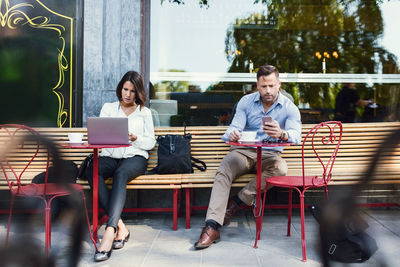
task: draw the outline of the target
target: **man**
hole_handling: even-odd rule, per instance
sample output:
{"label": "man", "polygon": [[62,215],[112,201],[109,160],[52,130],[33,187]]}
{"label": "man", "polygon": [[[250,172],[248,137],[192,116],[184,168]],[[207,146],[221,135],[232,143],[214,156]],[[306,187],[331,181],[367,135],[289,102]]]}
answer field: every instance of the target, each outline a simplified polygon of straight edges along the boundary
{"label": "man", "polygon": [[[237,106],[237,110],[232,122],[223,136],[222,140],[238,141],[241,137],[241,131],[257,131],[257,139],[276,141],[280,140],[290,142],[299,143],[301,139],[301,121],[299,109],[286,97],[280,93],[279,71],[273,66],[267,65],[259,68],[257,75],[257,92],[243,96]],[[196,249],[206,248],[220,240],[219,226],[228,224],[233,214],[244,204],[252,206],[256,195],[256,177],[245,186],[238,194],[228,201],[232,182],[241,175],[246,173],[255,172],[257,157],[255,148],[247,147],[232,146],[229,153],[225,157],[218,168],[212,190],[206,218],[206,225],[203,229],[199,239],[194,245]],[[280,157],[283,147],[270,147],[262,150],[262,188],[265,188],[265,177],[287,175],[287,163]],[[262,116],[271,116],[273,120],[262,125]]]}
{"label": "man", "polygon": [[359,107],[374,103],[373,99],[367,100],[361,99],[357,92],[354,88],[354,84],[350,83],[351,84],[344,84],[342,90],[338,93],[336,97],[335,110],[335,115],[334,120],[339,121],[346,123],[353,123],[356,115],[356,107],[359,106]]}

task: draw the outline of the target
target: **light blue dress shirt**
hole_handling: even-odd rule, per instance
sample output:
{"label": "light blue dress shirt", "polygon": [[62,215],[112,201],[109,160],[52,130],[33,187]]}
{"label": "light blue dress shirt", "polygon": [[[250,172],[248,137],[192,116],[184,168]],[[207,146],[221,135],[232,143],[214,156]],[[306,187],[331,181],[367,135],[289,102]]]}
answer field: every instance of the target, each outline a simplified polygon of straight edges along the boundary
{"label": "light blue dress shirt", "polygon": [[[275,141],[279,140],[269,136],[262,131],[262,116],[270,116],[279,123],[281,129],[285,130],[288,134],[289,138],[287,142],[292,142],[298,145],[301,141],[301,116],[299,110],[296,105],[280,92],[277,99],[269,109],[265,113],[259,92],[254,93],[243,96],[238,103],[235,115],[230,125],[225,133],[222,137],[222,140],[229,141],[229,135],[233,130],[244,131],[257,131],[257,135],[256,139],[260,140]],[[282,152],[284,147],[266,147],[262,149],[273,150]]]}

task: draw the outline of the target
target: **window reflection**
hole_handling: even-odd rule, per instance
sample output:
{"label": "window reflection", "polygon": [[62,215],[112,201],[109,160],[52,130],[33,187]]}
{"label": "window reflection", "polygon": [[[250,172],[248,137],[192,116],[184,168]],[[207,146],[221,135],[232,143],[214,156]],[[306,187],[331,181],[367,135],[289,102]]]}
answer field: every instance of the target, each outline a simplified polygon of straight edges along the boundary
{"label": "window reflection", "polygon": [[[225,88],[228,83],[220,83],[217,91],[209,90],[202,92],[198,85],[192,84],[188,85],[189,90],[180,92],[163,92],[163,99],[155,99],[151,100],[151,107],[157,110],[160,115],[160,120],[161,126],[204,125],[227,125],[229,121],[233,106],[242,96],[255,90],[255,83],[230,83],[229,88]],[[336,96],[343,86],[341,83],[286,83],[282,82],[282,89],[288,94],[293,97],[294,103],[300,108],[303,123],[317,123],[326,120],[330,120],[334,118]],[[399,110],[400,88],[400,84],[364,84],[355,84],[354,87],[361,99],[373,99],[378,107],[363,106],[355,107],[356,114],[353,122],[371,122],[398,121],[400,117]],[[239,90],[230,90],[230,88],[238,88]]]}
{"label": "window reflection", "polygon": [[[177,114],[171,116],[170,125],[213,125],[224,124],[234,104],[251,88],[255,81],[241,73],[257,72],[258,66],[268,63],[277,66],[280,72],[288,75],[309,73],[317,76],[333,78],[322,82],[316,82],[314,78],[302,81],[288,79],[282,83],[283,89],[292,95],[295,102],[301,110],[303,123],[314,123],[333,118],[336,96],[345,83],[356,80],[355,88],[362,99],[374,99],[379,107],[372,110],[362,107],[357,108],[357,115],[354,121],[386,121],[399,120],[398,107],[400,78],[399,77],[398,52],[393,49],[393,42],[400,46],[399,39],[391,39],[389,46],[384,31],[399,23],[399,18],[387,15],[388,6],[400,10],[400,5],[389,1],[334,0],[318,1],[235,0],[205,1],[208,5],[200,5],[198,1],[166,1],[152,0],[151,49],[151,67],[152,77],[163,77],[159,79],[153,79],[156,99],[175,100],[177,104]],[[386,74],[396,75],[394,80]],[[203,79],[204,72],[209,74]]]}

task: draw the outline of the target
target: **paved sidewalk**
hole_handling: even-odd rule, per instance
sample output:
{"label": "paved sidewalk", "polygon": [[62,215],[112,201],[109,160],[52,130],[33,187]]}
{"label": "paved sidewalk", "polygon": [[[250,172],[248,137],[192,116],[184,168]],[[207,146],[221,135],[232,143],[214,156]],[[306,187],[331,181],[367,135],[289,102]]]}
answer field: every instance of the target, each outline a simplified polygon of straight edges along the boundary
{"label": "paved sidewalk", "polygon": [[[139,214],[137,218],[126,220],[131,233],[131,238],[123,249],[113,251],[111,258],[107,261],[100,263],[93,262],[94,247],[86,239],[84,249],[79,266],[115,266],[119,267],[146,266],[280,266],[321,266],[321,260],[318,251],[318,226],[313,217],[307,213],[306,222],[307,262],[301,262],[300,217],[297,210],[294,214],[292,221],[292,237],[286,237],[286,211],[266,211],[258,250],[253,248],[255,233],[255,223],[250,211],[243,211],[240,215],[233,217],[232,221],[229,226],[221,228],[221,241],[204,250],[194,250],[193,245],[197,240],[204,224],[204,215],[197,215],[192,217],[192,229],[185,229],[185,223],[184,218],[180,218],[177,232],[172,230],[171,214],[160,215],[156,214]],[[379,266],[384,260],[387,266],[399,266],[400,230],[400,209],[394,208],[388,210],[384,209],[364,210],[369,223],[368,233],[372,235],[377,241],[379,249],[370,260],[361,264],[353,264],[349,266]],[[62,249],[68,239],[54,227],[53,232],[53,250]],[[44,233],[38,233],[38,238],[44,239]],[[5,227],[3,222],[1,232],[4,233]],[[104,230],[103,226],[99,232],[100,237]],[[338,263],[333,266],[344,266]]]}

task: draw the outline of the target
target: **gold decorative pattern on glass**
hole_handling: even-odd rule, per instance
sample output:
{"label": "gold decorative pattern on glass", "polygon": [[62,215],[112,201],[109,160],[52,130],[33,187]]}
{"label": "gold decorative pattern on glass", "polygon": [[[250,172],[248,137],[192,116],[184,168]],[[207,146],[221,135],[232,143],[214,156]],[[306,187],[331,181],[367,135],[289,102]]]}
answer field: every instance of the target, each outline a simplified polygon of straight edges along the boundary
{"label": "gold decorative pattern on glass", "polygon": [[[57,58],[58,72],[58,79],[52,90],[58,100],[57,127],[67,126],[72,127],[72,59],[73,52],[72,48],[73,34],[73,18],[60,14],[51,10],[39,0],[34,0],[39,5],[37,6],[28,2],[16,4],[11,7],[9,0],[0,0],[0,26],[3,28],[15,29],[19,26],[27,25],[33,28],[55,31],[61,44],[61,46],[57,48],[58,54]],[[66,38],[62,35],[66,32],[66,28],[64,25],[52,23],[50,17],[45,15],[41,16],[30,17],[25,11],[28,7],[33,9],[41,7],[52,14],[65,19],[69,20],[70,34],[70,51],[65,51],[66,43]],[[70,87],[69,90],[69,106],[65,107],[65,97],[61,91],[64,85],[66,79],[65,75],[68,70],[69,72]]]}

